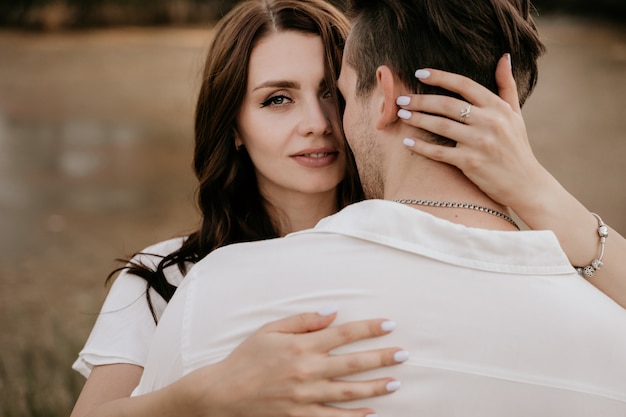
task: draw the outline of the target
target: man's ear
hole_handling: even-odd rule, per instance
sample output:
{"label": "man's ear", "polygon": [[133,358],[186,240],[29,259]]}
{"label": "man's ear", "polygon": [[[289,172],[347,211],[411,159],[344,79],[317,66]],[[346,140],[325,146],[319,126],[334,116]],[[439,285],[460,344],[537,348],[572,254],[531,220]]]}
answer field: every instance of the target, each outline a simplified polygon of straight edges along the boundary
{"label": "man's ear", "polygon": [[396,80],[390,68],[384,65],[378,67],[376,72],[377,88],[379,91],[379,106],[378,117],[376,121],[376,129],[381,130],[398,120],[397,112],[398,108],[396,104],[396,98],[399,93],[396,89],[397,85]]}

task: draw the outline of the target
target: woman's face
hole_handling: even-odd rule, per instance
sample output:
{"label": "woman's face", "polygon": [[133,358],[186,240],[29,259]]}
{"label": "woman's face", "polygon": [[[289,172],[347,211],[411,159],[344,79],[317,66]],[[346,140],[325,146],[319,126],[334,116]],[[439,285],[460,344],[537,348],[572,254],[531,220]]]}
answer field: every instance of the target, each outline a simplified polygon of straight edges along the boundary
{"label": "woman's face", "polygon": [[237,145],[244,145],[255,167],[261,194],[273,204],[305,194],[332,194],[345,175],[346,164],[340,121],[336,111],[336,92],[328,90],[325,81],[324,48],[320,37],[293,31],[284,31],[264,37],[253,49],[250,59],[247,89],[237,120]]}

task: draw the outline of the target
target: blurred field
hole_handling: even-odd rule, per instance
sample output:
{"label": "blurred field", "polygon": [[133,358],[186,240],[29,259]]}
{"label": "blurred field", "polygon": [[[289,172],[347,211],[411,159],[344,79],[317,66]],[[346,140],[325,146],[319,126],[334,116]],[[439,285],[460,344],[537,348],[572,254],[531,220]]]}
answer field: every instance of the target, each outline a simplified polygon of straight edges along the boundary
{"label": "blurred field", "polygon": [[[103,280],[116,265],[113,259],[125,256],[152,243],[189,230],[197,222],[193,199],[194,180],[190,168],[192,148],[192,119],[199,74],[210,32],[205,29],[120,29],[44,34],[0,31],[0,416],[67,416],[83,380],[69,368],[85,340],[106,292]],[[531,139],[541,161],[575,195],[622,234],[626,233],[626,135],[626,27],[564,18],[543,18],[538,22],[550,51],[541,61],[541,80],[525,111]]]}

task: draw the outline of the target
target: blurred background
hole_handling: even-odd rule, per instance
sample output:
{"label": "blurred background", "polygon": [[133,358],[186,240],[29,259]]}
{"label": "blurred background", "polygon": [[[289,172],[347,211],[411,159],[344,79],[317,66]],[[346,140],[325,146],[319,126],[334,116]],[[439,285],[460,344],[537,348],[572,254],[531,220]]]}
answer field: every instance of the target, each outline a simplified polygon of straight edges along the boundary
{"label": "blurred background", "polygon": [[[236,1],[92,0],[0,1],[0,416],[67,416],[84,380],[69,367],[85,341],[106,293],[105,278],[117,265],[115,258],[126,257],[150,244],[189,231],[197,222],[194,198],[195,181],[191,172],[193,111],[204,55],[211,36],[211,24],[233,5]],[[621,233],[626,234],[626,2],[622,0],[596,0],[591,8],[589,1],[567,0],[537,1],[538,25],[549,51],[540,63],[540,82],[524,111],[532,144],[539,159],[574,195]]]}

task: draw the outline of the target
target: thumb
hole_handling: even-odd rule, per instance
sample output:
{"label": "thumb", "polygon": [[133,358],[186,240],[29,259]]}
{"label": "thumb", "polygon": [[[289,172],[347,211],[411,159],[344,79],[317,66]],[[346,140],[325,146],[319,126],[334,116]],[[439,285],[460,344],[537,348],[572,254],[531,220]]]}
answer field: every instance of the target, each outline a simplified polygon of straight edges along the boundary
{"label": "thumb", "polygon": [[267,332],[288,333],[295,334],[313,332],[326,328],[333,322],[337,314],[335,309],[318,312],[319,313],[303,313],[268,323],[261,328],[261,331]]}
{"label": "thumb", "polygon": [[512,74],[512,69],[510,61],[510,54],[506,53],[499,61],[496,70],[496,81],[498,88],[500,98],[509,104],[514,111],[521,114],[521,110],[515,80]]}

